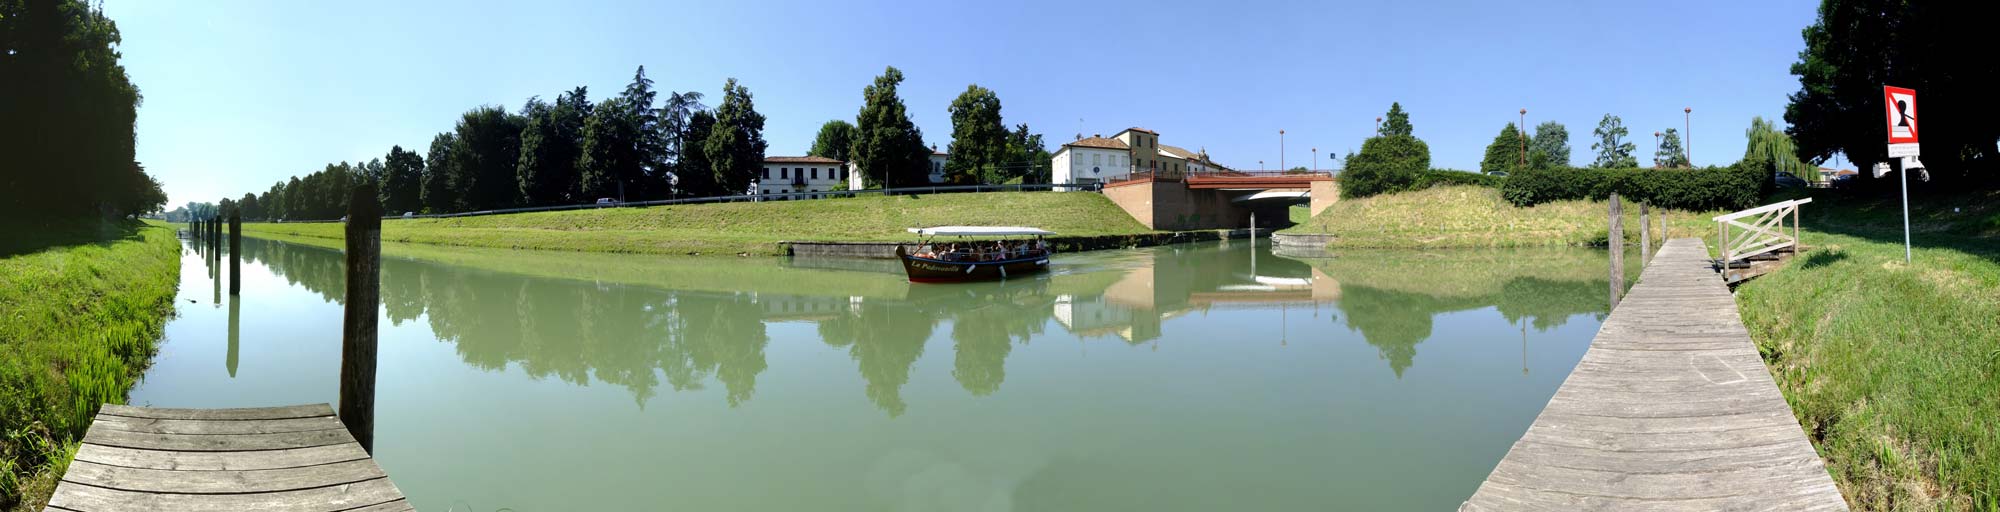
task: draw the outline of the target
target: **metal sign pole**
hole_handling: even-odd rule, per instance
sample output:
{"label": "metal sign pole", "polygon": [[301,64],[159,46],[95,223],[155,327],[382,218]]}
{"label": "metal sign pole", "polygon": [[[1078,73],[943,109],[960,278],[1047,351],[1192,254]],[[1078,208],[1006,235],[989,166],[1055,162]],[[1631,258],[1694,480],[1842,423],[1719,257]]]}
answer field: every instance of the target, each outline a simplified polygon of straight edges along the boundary
{"label": "metal sign pole", "polygon": [[1901,172],[1901,191],[1903,207],[1903,221],[1905,232],[1906,265],[1912,264],[1911,251],[1911,237],[1908,194],[1908,174],[1913,169],[1906,165]]}

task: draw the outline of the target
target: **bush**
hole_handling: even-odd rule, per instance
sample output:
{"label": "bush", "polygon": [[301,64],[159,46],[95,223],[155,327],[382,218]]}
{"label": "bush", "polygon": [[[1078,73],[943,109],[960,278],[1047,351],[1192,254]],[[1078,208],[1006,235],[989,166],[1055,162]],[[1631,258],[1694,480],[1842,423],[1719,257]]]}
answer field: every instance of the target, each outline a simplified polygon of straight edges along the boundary
{"label": "bush", "polygon": [[1343,198],[1357,198],[1408,190],[1416,183],[1419,174],[1429,170],[1430,157],[1427,145],[1421,140],[1409,135],[1376,136],[1365,141],[1360,153],[1348,157],[1347,168],[1343,171],[1341,187]]}
{"label": "bush", "polygon": [[1494,188],[1500,187],[1505,181],[1502,177],[1480,173],[1446,169],[1428,169],[1419,173],[1409,190],[1422,190],[1436,186],[1459,185],[1467,185]]}
{"label": "bush", "polygon": [[1628,200],[1643,202],[1658,207],[1691,210],[1735,210],[1754,207],[1767,190],[1768,175],[1753,165],[1739,164],[1733,166],[1689,169],[1526,168],[1509,176],[1502,187],[1503,197],[1512,204],[1523,207],[1555,201],[1577,199],[1603,200],[1615,191]]}

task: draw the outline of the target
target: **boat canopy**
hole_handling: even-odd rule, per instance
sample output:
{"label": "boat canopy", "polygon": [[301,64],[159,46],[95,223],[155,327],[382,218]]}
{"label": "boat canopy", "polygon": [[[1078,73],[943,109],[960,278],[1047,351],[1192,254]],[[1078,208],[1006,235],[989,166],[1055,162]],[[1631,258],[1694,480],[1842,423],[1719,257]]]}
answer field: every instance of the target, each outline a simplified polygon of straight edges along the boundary
{"label": "boat canopy", "polygon": [[1054,232],[1030,227],[1006,226],[939,226],[923,228],[910,228],[906,231],[924,236],[1023,236],[1030,235],[1039,236],[1054,235]]}

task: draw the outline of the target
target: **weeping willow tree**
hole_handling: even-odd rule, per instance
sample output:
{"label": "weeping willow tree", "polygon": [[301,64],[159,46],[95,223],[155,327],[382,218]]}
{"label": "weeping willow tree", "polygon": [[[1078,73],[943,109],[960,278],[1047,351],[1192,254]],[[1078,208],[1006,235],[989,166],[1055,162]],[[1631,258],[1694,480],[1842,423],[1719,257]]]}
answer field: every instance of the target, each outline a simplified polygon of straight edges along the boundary
{"label": "weeping willow tree", "polygon": [[1791,137],[1773,123],[1760,117],[1753,117],[1751,126],[1746,130],[1747,144],[1744,160],[1768,162],[1773,172],[1788,172],[1802,179],[1816,181],[1820,179],[1816,168],[1798,158],[1796,146]]}

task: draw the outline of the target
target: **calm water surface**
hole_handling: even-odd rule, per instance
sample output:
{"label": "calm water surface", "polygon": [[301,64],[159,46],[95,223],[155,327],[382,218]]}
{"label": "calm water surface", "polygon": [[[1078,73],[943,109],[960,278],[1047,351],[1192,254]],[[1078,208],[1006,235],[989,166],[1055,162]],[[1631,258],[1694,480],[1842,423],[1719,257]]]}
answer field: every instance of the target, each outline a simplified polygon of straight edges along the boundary
{"label": "calm water surface", "polygon": [[[1450,510],[1472,493],[1578,361],[1609,308],[1610,276],[1604,251],[1345,252],[1281,258],[1260,244],[1237,242],[1062,255],[1050,275],[998,284],[911,285],[887,262],[690,259],[388,246],[384,257],[376,455],[420,510]],[[176,407],[245,407],[336,401],[343,285],[338,251],[245,238],[242,296],[234,299],[193,245],[184,253],[178,315],[132,404]]]}

